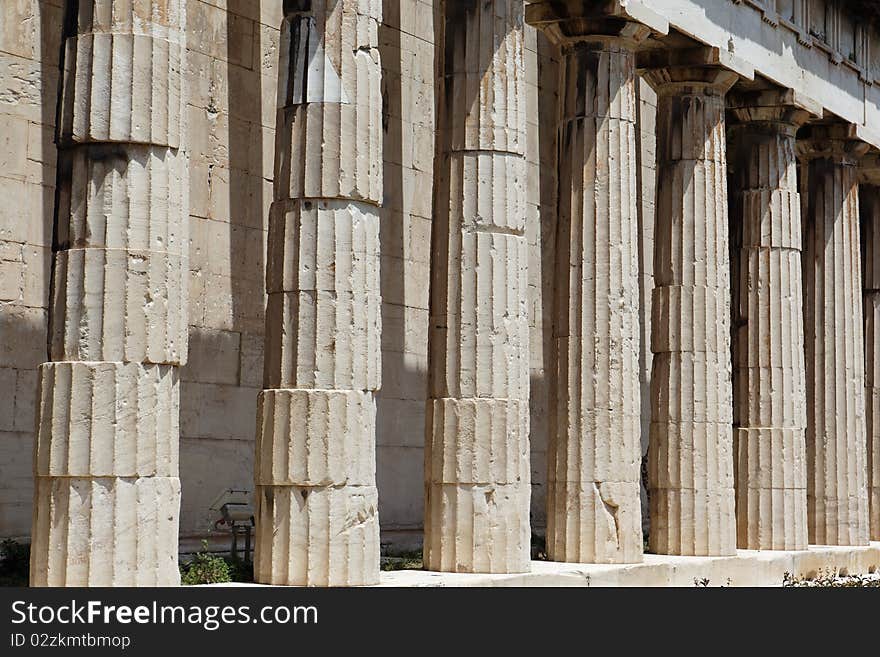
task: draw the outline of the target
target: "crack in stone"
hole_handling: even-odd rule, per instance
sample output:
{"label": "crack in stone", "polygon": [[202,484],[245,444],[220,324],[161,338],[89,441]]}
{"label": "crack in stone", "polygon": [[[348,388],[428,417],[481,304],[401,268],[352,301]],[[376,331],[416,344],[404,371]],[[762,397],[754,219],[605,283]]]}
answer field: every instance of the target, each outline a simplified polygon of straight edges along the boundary
{"label": "crack in stone", "polygon": [[336,536],[340,536],[354,529],[362,526],[368,523],[375,515],[375,509],[371,507],[370,508],[362,509],[355,514],[349,517],[343,525],[341,529],[337,532]]}
{"label": "crack in stone", "polygon": [[611,517],[614,523],[615,531],[615,538],[619,550],[621,545],[620,524],[618,516],[619,506],[612,501],[607,499],[602,492],[601,486],[602,482],[594,482],[594,487],[599,498],[602,502],[606,511]]}

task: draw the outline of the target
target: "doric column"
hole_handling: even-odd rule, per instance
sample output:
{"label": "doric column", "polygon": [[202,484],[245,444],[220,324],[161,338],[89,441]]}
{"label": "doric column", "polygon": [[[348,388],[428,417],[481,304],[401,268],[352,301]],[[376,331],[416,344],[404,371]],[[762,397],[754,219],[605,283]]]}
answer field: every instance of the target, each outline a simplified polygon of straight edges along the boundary
{"label": "doric column", "polygon": [[551,403],[547,495],[547,549],[550,560],[591,563],[629,563],[642,561],[640,474],[639,306],[636,125],[635,48],[652,30],[622,15],[603,14],[610,8],[576,3],[542,2],[529,7],[529,21],[543,28],[561,48],[560,85],[556,295],[554,301],[555,380],[551,386]]}
{"label": "doric column", "polygon": [[728,132],[733,167],[731,202],[733,233],[733,283],[734,359],[733,372],[734,449],[737,525],[738,548],[799,550],[807,547],[805,426],[806,418],[800,200],[797,187],[796,130],[811,114],[795,105],[794,94],[770,90],[734,94],[728,101],[735,121]]}
{"label": "doric column", "polygon": [[180,583],[177,563],[180,486],[178,476],[179,404],[178,367],[186,361],[187,339],[188,218],[186,156],[183,149],[185,22],[185,0],[173,0],[160,4],[84,0],[68,3],[64,47],[64,80],[59,119],[59,180],[52,303],[50,309],[50,361],[40,366],[35,455],[36,476],[30,583],[37,586],[172,586]]}
{"label": "doric column", "polygon": [[862,319],[858,190],[856,160],[868,149],[866,144],[849,140],[846,126],[836,125],[809,126],[798,142],[798,151],[804,162],[801,179],[804,221],[805,353],[806,357],[807,419],[806,437],[808,525],[810,544],[861,545],[868,543],[868,513],[866,471],[865,383]]}
{"label": "doric column", "polygon": [[860,201],[861,219],[864,327],[867,460],[870,540],[880,540],[880,185],[880,164],[875,157],[871,169],[870,184],[860,184]]}
{"label": "doric column", "polygon": [[498,0],[494,2],[446,2],[443,85],[440,107],[438,176],[433,231],[429,381],[425,453],[426,492],[424,554],[426,569],[461,572],[527,572],[530,558],[529,369],[529,350],[527,305],[526,178],[525,83],[522,0]]}
{"label": "doric column", "polygon": [[322,586],[375,584],[379,575],[379,529],[375,475],[375,392],[380,388],[381,352],[379,213],[383,190],[381,70],[378,47],[381,3],[376,0],[293,0],[286,2],[279,54],[279,109],[277,117],[275,191],[270,213],[264,387],[259,397],[255,470],[256,508],[255,577],[259,583]]}
{"label": "doric column", "polygon": [[730,351],[730,295],[725,118],[725,94],[738,77],[734,73],[709,63],[714,60],[702,50],[645,53],[646,78],[658,93],[657,156],[657,207],[655,233],[654,290],[652,300],[652,420],[649,450],[650,548],[655,553],[704,556],[736,553],[732,440],[732,398]]}

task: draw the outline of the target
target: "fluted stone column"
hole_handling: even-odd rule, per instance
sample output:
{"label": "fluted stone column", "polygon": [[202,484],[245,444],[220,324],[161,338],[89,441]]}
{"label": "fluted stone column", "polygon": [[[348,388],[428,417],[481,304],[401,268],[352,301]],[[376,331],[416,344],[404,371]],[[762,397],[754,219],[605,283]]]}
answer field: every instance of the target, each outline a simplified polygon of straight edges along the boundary
{"label": "fluted stone column", "polygon": [[859,226],[858,188],[856,162],[868,145],[847,139],[846,125],[821,125],[810,127],[798,142],[798,149],[804,163],[801,180],[804,226],[805,343],[807,395],[807,430],[806,434],[808,526],[810,544],[845,545],[865,545],[868,541],[868,513],[866,467],[865,383]]}
{"label": "fluted stone column", "polygon": [[526,216],[526,96],[522,0],[498,0],[494,2],[446,2],[443,86],[440,107],[438,175],[433,228],[429,362],[429,396],[426,413],[425,472],[426,484],[424,556],[427,570],[506,573],[528,571],[530,558],[529,365]]}
{"label": "fluted stone column", "polygon": [[[867,481],[868,489],[870,540],[880,540],[880,240],[880,187],[876,184],[862,184],[860,198],[862,236],[863,298],[865,363],[867,459]],[[872,174],[872,183],[880,183],[880,168],[874,167]]]}
{"label": "fluted stone column", "polygon": [[734,172],[731,195],[734,253],[733,281],[734,363],[733,369],[734,449],[738,547],[746,549],[775,549],[798,550],[807,548],[807,511],[805,439],[806,417],[800,200],[797,187],[796,130],[810,116],[782,92],[769,90],[736,95],[729,99],[735,121],[728,132]]}
{"label": "fluted stone column", "polygon": [[640,503],[640,466],[639,305],[636,122],[637,115],[634,49],[651,34],[649,28],[621,17],[600,16],[581,21],[580,7],[550,2],[531,6],[529,20],[544,28],[561,49],[557,257],[554,308],[555,380],[552,386],[547,491],[547,549],[550,560],[589,563],[631,563],[641,561],[643,548]]}
{"label": "fluted stone column", "polygon": [[256,508],[255,579],[262,584],[323,586],[376,584],[379,576],[379,529],[375,475],[375,393],[381,386],[381,306],[379,268],[379,211],[383,190],[381,68],[378,48],[379,0],[286,1],[279,56],[279,109],[277,117],[275,189],[270,213],[264,387],[259,397],[255,472]]}
{"label": "fluted stone column", "polygon": [[717,66],[688,64],[704,61],[703,51],[666,51],[645,56],[646,78],[658,94],[657,206],[655,231],[654,290],[652,298],[652,339],[651,430],[649,448],[650,548],[655,553],[704,556],[736,553],[732,440],[732,397],[730,351],[730,288],[725,127],[725,95],[737,75]]}
{"label": "fluted stone column", "polygon": [[31,559],[31,584],[37,586],[172,586],[180,583],[177,563],[180,486],[178,475],[179,405],[179,366],[185,363],[187,352],[188,211],[185,151],[182,144],[184,111],[185,1],[173,0],[160,4],[82,0],[67,7],[72,14],[64,44],[64,80],[59,119],[59,178],[53,286],[50,313],[50,360],[40,367],[35,454],[35,491]]}

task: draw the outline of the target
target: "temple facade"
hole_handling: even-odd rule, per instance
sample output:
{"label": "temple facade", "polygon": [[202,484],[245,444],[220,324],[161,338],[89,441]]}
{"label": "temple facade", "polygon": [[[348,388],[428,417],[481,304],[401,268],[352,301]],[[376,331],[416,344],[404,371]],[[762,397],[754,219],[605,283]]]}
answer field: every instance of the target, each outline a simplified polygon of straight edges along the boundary
{"label": "temple facade", "polygon": [[217,538],[212,501],[227,488],[247,492],[254,506],[254,572],[257,583],[320,586],[378,584],[381,554],[420,548],[429,572],[528,574],[535,558],[578,564],[640,564],[647,554],[722,558],[756,551],[808,552],[812,545],[879,551],[880,459],[880,175],[880,1],[802,0],[3,0],[0,48],[0,535],[30,542],[33,586],[164,586],[179,584],[178,552]]}

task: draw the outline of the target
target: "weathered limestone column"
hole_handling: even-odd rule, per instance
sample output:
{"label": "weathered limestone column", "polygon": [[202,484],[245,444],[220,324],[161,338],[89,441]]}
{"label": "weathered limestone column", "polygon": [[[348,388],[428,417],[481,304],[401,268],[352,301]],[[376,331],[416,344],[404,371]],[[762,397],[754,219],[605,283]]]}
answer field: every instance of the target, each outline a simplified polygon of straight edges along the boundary
{"label": "weathered limestone column", "polygon": [[527,292],[525,83],[522,0],[497,0],[493,2],[446,2],[445,7],[445,60],[440,111],[438,177],[434,216],[429,351],[429,398],[426,411],[425,473],[426,483],[424,559],[427,570],[502,573],[528,571],[530,558],[529,359]]}
{"label": "weathered limestone column", "polygon": [[172,0],[158,4],[85,0],[70,4],[64,46],[64,79],[59,120],[59,182],[52,305],[50,309],[50,361],[40,367],[35,454],[36,477],[30,583],[36,586],[172,586],[180,583],[177,564],[180,485],[178,477],[179,403],[178,368],[187,358],[188,217],[186,155],[183,149],[185,24],[185,0]]}
{"label": "weathered limestone column", "polygon": [[807,548],[807,511],[805,439],[806,417],[800,199],[797,188],[796,131],[811,113],[796,106],[793,93],[765,90],[733,95],[728,101],[736,121],[728,132],[734,170],[731,200],[735,267],[733,302],[734,334],[733,398],[734,402],[734,451],[738,548],[799,550]]}
{"label": "weathered limestone column", "polygon": [[639,282],[638,251],[635,48],[652,30],[624,16],[602,15],[610,8],[571,3],[543,2],[529,7],[529,21],[544,28],[561,49],[558,197],[557,268],[555,277],[554,322],[556,372],[551,394],[550,436],[548,449],[547,549],[550,560],[589,563],[631,563],[641,561],[643,548],[640,505]]}
{"label": "weathered limestone column", "polygon": [[860,207],[861,211],[864,330],[866,405],[867,464],[870,540],[880,540],[880,240],[880,185],[880,168],[876,160],[871,172],[871,184],[860,184]]}
{"label": "weathered limestone column", "polygon": [[652,422],[649,448],[650,548],[654,553],[707,556],[736,553],[732,440],[732,397],[730,351],[730,291],[725,124],[725,95],[738,76],[714,64],[713,52],[700,49],[645,53],[646,78],[658,93],[657,207],[655,233],[654,290],[652,301]]}
{"label": "weathered limestone column", "polygon": [[375,393],[381,385],[381,307],[379,269],[379,211],[383,190],[381,69],[378,48],[379,0],[292,0],[286,3],[281,37],[274,201],[271,209],[267,274],[266,350],[263,392],[259,395],[255,473],[256,505],[255,579],[265,584],[331,586],[376,584],[379,576],[379,529],[375,475]]}
{"label": "weathered limestone column", "polygon": [[798,151],[804,162],[801,181],[804,224],[805,341],[807,396],[807,428],[806,435],[808,527],[810,544],[863,545],[868,542],[868,513],[866,467],[865,384],[858,199],[857,160],[867,149],[867,144],[848,139],[847,127],[840,125],[809,126],[798,142]]}

